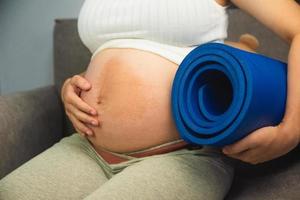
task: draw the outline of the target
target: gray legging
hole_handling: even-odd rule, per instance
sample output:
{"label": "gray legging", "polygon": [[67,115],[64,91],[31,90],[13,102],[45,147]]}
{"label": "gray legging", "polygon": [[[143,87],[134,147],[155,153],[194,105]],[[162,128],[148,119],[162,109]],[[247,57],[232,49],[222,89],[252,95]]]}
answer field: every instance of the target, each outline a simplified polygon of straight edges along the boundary
{"label": "gray legging", "polygon": [[160,155],[151,156],[143,158],[133,158],[126,162],[119,164],[109,165],[97,154],[87,140],[77,134],[71,136],[63,139],[52,147],[34,158],[0,180],[0,199],[7,200],[48,200],[69,200],[84,199],[89,200],[94,199],[117,200],[128,199],[132,200],[149,199],[163,199],[169,200],[179,199],[196,200],[203,199],[208,200],[223,199],[230,187],[233,175],[233,162],[214,149],[206,148],[195,150],[184,149]]}

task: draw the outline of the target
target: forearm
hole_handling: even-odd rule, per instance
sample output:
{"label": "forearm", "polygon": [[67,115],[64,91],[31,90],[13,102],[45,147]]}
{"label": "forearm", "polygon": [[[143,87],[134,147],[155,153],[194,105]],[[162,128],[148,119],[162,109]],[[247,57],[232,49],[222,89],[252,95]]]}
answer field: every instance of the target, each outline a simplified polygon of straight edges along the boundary
{"label": "forearm", "polygon": [[287,97],[286,110],[285,115],[283,121],[284,123],[289,124],[294,128],[298,129],[299,137],[300,135],[300,55],[300,33],[294,37],[292,41],[288,59],[288,78]]}

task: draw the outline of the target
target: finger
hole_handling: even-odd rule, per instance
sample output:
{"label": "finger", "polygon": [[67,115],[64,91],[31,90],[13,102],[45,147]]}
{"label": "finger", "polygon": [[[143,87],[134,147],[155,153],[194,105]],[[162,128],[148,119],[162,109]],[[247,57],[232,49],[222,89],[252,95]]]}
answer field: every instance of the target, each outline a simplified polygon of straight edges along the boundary
{"label": "finger", "polygon": [[86,134],[90,136],[93,135],[93,131],[89,128],[83,123],[77,119],[72,115],[69,116],[69,117],[72,122],[72,123],[76,129],[77,129],[81,132],[79,133],[83,133]]}
{"label": "finger", "polygon": [[82,137],[86,137],[86,135],[83,131],[79,130],[77,126],[74,124],[73,125],[73,126],[76,132],[82,136]]}
{"label": "finger", "polygon": [[79,110],[75,107],[70,105],[68,108],[68,110],[75,118],[84,123],[86,123],[90,124],[94,126],[98,126],[99,125],[99,121],[94,117],[92,117],[85,113]]}
{"label": "finger", "polygon": [[81,132],[77,127],[73,125],[74,129],[75,129],[76,133],[80,134],[82,137],[86,137],[86,134]]}
{"label": "finger", "polygon": [[253,149],[252,149],[236,154],[232,154],[228,155],[229,157],[240,160],[247,163],[253,164],[257,164],[263,162],[262,158],[263,153],[257,148]]}
{"label": "finger", "polygon": [[74,93],[70,94],[70,95],[68,99],[69,99],[69,103],[83,112],[88,113],[92,115],[97,115],[97,111],[86,103],[79,97]]}
{"label": "finger", "polygon": [[[67,78],[69,79],[66,79],[62,87],[61,92],[62,101],[65,102],[66,96],[66,92],[68,87],[70,83],[71,78]],[[71,90],[73,90],[72,87]]]}
{"label": "finger", "polygon": [[73,126],[77,132],[78,133],[84,137],[85,135],[85,133],[77,127],[77,125],[74,119],[73,114],[72,114],[68,111],[66,111],[66,113],[71,122]]}
{"label": "finger", "polygon": [[76,75],[72,77],[70,81],[71,85],[72,85],[81,89],[82,90],[89,90],[91,87],[91,85],[86,79],[79,75]]}
{"label": "finger", "polygon": [[244,138],[235,143],[224,147],[223,149],[223,153],[226,154],[237,154],[255,147],[257,146],[257,137],[255,133],[251,133],[253,134],[250,134]]}

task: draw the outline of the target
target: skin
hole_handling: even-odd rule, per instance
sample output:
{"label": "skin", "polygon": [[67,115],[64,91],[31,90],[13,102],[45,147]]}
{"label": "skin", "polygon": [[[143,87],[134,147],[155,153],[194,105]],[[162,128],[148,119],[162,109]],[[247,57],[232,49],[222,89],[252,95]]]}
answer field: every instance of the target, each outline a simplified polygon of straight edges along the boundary
{"label": "skin", "polygon": [[[223,152],[229,156],[250,163],[255,164],[267,161],[278,157],[288,152],[292,149],[299,143],[300,127],[300,85],[297,80],[300,74],[300,57],[295,55],[300,51],[300,8],[293,0],[254,0],[250,1],[246,0],[232,0],[232,3],[256,18],[276,33],[291,45],[288,61],[288,94],[286,112],[282,121],[278,126],[270,127],[265,127],[255,131],[243,139],[233,144],[223,148]],[[90,140],[97,138],[93,132],[97,127],[101,127],[101,114],[92,102],[90,102],[91,105],[79,98],[81,92],[93,90],[95,86],[81,76],[78,75],[66,80],[62,90],[62,98],[64,102],[67,114],[78,131],[86,134]],[[117,148],[120,144],[111,148],[111,144],[106,146],[98,139],[94,139],[93,143],[100,145],[112,150],[123,152],[135,149],[127,147],[125,148]],[[162,139],[156,138],[152,139],[157,143],[177,138],[177,133],[174,133]],[[250,47],[242,43],[227,42],[227,44],[248,50],[253,51]],[[146,147],[153,144],[146,144],[140,145],[137,140],[133,145],[139,148]],[[159,62],[167,62],[162,58],[158,56],[156,58],[152,57],[152,61]],[[221,5],[225,5],[229,2],[222,0],[215,0]],[[170,69],[177,68],[172,63],[168,63]],[[171,130],[174,125],[169,123]],[[171,75],[175,72],[171,70],[169,72]],[[282,12],[282,10],[289,10],[289,12]],[[279,21],[281,23],[273,23]],[[110,52],[113,54],[118,52]],[[168,83],[165,87],[168,88]]]}

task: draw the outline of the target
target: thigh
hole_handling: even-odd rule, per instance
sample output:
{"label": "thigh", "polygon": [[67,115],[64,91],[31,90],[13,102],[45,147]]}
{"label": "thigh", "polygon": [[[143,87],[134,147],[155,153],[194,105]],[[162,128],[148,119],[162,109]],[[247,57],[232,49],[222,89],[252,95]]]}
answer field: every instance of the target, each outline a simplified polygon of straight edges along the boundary
{"label": "thigh", "polygon": [[113,177],[100,188],[86,198],[87,200],[100,199],[160,199],[171,200],[178,199],[182,200],[184,199],[191,200],[195,199],[200,200],[212,200],[223,199],[229,190],[233,176],[233,169],[232,164],[226,161],[226,159],[219,154],[200,154],[196,155],[190,154],[180,155],[157,157],[153,157],[140,162],[129,167]]}
{"label": "thigh", "polygon": [[88,144],[82,137],[77,134],[66,138],[65,138],[55,145],[39,155],[35,157],[5,177],[0,182],[0,199],[10,200],[21,199],[42,199],[44,200],[49,199],[53,200],[58,199],[73,199],[71,200],[82,199],[95,190],[107,180],[107,179],[99,166],[88,154],[89,149]]}

